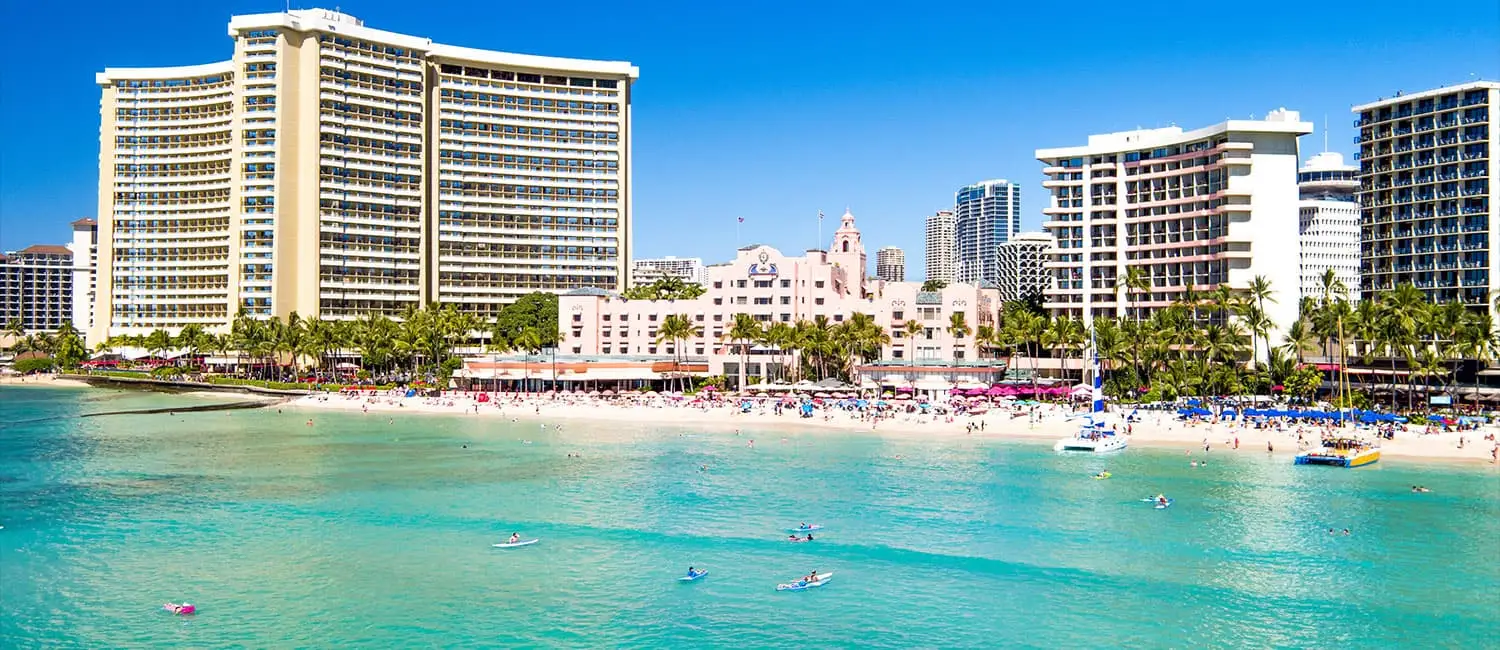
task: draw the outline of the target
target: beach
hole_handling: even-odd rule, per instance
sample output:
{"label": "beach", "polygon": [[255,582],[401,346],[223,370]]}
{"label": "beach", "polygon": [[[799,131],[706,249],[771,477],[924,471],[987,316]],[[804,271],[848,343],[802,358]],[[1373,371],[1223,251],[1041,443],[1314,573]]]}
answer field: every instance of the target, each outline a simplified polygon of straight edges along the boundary
{"label": "beach", "polygon": [[[749,428],[781,430],[862,432],[887,437],[931,439],[1012,439],[1047,443],[1072,434],[1082,421],[1078,413],[1062,405],[1041,404],[1034,407],[996,408],[980,414],[931,415],[903,412],[875,420],[854,411],[831,409],[815,411],[812,418],[799,417],[795,409],[785,408],[778,414],[771,401],[755,400],[756,406],[745,413],[732,398],[710,401],[658,395],[609,397],[568,394],[489,394],[481,402],[478,393],[451,392],[439,397],[406,396],[384,390],[372,395],[368,391],[358,394],[314,394],[288,402],[286,407],[348,411],[377,414],[394,413],[464,415],[473,417],[592,422],[625,421],[712,428],[718,430]],[[1139,418],[1128,423],[1117,413],[1107,416],[1119,431],[1128,428],[1131,446],[1179,448],[1189,455],[1209,453],[1268,454],[1290,458],[1299,452],[1299,435],[1303,446],[1317,444],[1326,428],[1293,423],[1259,429],[1242,421],[1183,421],[1170,411],[1135,411]],[[1424,433],[1424,428],[1414,426],[1380,442],[1382,457],[1446,461],[1492,463],[1493,437],[1500,427],[1485,426],[1476,430]],[[1353,426],[1341,430],[1353,434]]]}
{"label": "beach", "polygon": [[19,374],[13,375],[0,375],[0,386],[23,386],[66,387],[89,387],[88,383],[76,379],[64,378],[51,374],[37,374],[23,375]]}

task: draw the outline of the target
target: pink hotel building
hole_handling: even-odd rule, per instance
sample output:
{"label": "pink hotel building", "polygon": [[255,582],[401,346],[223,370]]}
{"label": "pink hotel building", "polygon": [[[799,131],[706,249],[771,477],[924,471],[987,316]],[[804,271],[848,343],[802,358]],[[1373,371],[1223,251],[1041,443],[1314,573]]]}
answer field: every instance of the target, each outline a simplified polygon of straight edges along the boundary
{"label": "pink hotel building", "polygon": [[[707,266],[706,294],[696,299],[671,301],[627,300],[612,292],[584,289],[559,297],[559,327],[564,336],[559,352],[565,355],[608,357],[670,357],[676,353],[674,342],[657,342],[658,325],[670,314],[686,314],[701,330],[700,336],[684,341],[683,357],[708,362],[707,374],[722,374],[735,382],[741,361],[739,350],[726,338],[736,313],[748,313],[763,323],[794,323],[824,315],[835,324],[858,312],[871,315],[892,336],[879,361],[859,368],[861,379],[899,385],[920,381],[999,380],[1004,361],[980,360],[973,333],[955,338],[948,330],[951,314],[962,313],[971,330],[994,323],[1000,304],[997,290],[955,283],[938,292],[920,292],[921,283],[905,282],[888,283],[867,277],[867,258],[853,214],[846,212],[828,250],[810,250],[800,257],[790,257],[767,245],[741,247],[732,262]],[[753,345],[746,367],[747,384],[776,378],[777,349]],[[904,326],[910,319],[923,323],[924,330],[913,337],[906,336]]]}

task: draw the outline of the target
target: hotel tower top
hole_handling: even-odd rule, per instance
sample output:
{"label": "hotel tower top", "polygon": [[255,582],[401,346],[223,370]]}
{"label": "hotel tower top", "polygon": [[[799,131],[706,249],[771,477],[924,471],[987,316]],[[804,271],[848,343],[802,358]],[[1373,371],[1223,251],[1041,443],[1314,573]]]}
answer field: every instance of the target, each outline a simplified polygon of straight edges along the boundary
{"label": "hotel tower top", "polygon": [[96,77],[101,89],[100,219],[98,288],[92,337],[199,325],[224,328],[235,315],[351,319],[369,313],[398,314],[407,307],[437,301],[486,318],[521,295],[534,291],[564,292],[581,287],[625,288],[631,254],[630,91],[639,70],[628,63],[523,55],[439,44],[428,39],[369,28],[353,16],[320,9],[232,17],[233,57],[228,61],[183,67],[107,69]]}

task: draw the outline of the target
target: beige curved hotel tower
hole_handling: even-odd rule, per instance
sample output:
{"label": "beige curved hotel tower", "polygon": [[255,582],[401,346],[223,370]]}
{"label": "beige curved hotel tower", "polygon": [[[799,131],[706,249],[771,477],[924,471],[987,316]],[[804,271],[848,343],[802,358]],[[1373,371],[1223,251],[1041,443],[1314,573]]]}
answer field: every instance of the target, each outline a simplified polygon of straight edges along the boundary
{"label": "beige curved hotel tower", "polygon": [[316,9],[232,17],[233,59],[185,67],[107,69],[96,77],[101,89],[99,288],[90,340],[196,324],[222,328],[237,314],[351,319],[369,313],[397,314],[406,307],[437,301],[486,317],[517,297],[536,290],[561,292],[581,287],[624,288],[631,245],[630,92],[639,71],[629,63],[531,56],[443,45],[421,38],[368,28],[351,15]]}

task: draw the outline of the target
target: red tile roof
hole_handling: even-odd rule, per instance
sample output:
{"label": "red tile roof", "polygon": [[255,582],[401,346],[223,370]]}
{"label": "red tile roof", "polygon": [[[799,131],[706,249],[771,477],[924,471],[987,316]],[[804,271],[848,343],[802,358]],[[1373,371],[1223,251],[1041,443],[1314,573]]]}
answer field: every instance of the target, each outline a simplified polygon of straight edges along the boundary
{"label": "red tile roof", "polygon": [[56,245],[42,245],[38,244],[23,249],[18,253],[29,254],[68,255],[70,258],[73,252],[64,246]]}
{"label": "red tile roof", "polygon": [[76,228],[80,226],[97,226],[97,221],[92,218],[82,218],[71,222],[71,225]]}

